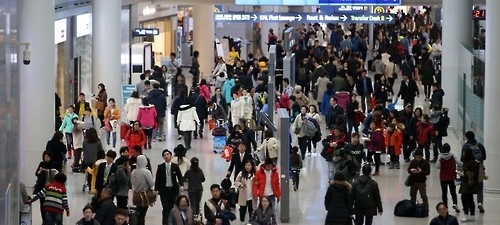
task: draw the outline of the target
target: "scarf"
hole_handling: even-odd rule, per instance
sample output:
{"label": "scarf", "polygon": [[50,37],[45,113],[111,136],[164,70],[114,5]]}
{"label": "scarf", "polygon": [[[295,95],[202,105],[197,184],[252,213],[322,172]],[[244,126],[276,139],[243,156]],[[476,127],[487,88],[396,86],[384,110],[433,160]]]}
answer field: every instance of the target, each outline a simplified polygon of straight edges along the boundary
{"label": "scarf", "polygon": [[264,209],[260,207],[256,210],[256,222],[265,223],[269,223],[271,220],[272,215],[273,217],[273,212],[272,208],[268,207],[265,211],[263,211]]}
{"label": "scarf", "polygon": [[[176,206],[176,207],[173,208],[173,214],[177,225],[193,224],[193,216],[192,212],[189,208],[188,206],[180,206],[180,208]],[[187,219],[186,224],[184,221],[182,216],[182,212],[184,212],[186,215]]]}

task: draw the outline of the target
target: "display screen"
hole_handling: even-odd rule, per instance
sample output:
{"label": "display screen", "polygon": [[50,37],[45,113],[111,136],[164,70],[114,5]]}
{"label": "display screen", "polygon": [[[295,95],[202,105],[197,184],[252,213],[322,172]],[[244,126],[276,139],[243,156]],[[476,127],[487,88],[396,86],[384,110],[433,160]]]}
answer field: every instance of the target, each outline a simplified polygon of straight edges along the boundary
{"label": "display screen", "polygon": [[486,15],[485,16],[486,12],[486,10],[473,10],[472,16],[474,18],[472,19],[483,20],[487,17],[485,17]]}

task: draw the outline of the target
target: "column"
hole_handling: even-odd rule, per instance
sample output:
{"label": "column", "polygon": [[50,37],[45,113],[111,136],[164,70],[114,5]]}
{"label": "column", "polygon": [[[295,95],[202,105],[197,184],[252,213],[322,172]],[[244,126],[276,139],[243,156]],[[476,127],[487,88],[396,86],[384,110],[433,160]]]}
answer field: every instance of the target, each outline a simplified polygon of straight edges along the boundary
{"label": "column", "polygon": [[486,15],[486,52],[485,61],[486,67],[485,72],[484,125],[484,143],[487,153],[487,159],[485,163],[487,174],[489,174],[489,180],[485,181],[485,191],[497,193],[500,193],[500,178],[496,173],[500,170],[500,165],[496,160],[500,159],[500,152],[496,150],[500,144],[500,140],[497,135],[498,133],[498,126],[495,126],[498,117],[497,113],[500,108],[500,102],[497,98],[500,93],[500,79],[494,75],[500,70],[500,64],[497,62],[500,57],[500,46],[498,43],[498,38],[500,38],[500,27],[498,27],[497,21],[500,21],[500,12],[497,11],[500,9],[500,1],[494,0],[486,0],[486,8],[490,9]]}
{"label": "column", "polygon": [[460,50],[460,46],[472,47],[472,15],[471,11],[472,7],[472,0],[463,0],[459,1],[453,0],[443,0],[443,23],[442,38],[443,42],[442,65],[442,88],[446,93],[444,97],[444,107],[449,107],[450,126],[455,127],[457,126],[458,116],[458,109],[457,107],[459,90],[458,79],[461,74],[459,74]]}
{"label": "column", "polygon": [[214,5],[204,5],[198,4],[193,6],[192,10],[193,24],[193,51],[199,51],[200,75],[200,79],[204,78],[206,79],[211,76],[212,71],[215,65],[214,62],[215,52],[214,48],[215,28],[215,24],[213,20]]}
{"label": "column", "polygon": [[31,57],[32,59],[30,65],[24,65],[22,62],[24,46],[19,47],[20,50],[18,56],[20,72],[20,134],[19,138],[20,156],[20,180],[26,184],[32,184],[36,167],[41,158],[44,149],[47,142],[52,136],[54,132],[54,125],[55,103],[54,99],[55,81],[55,62],[54,9],[54,0],[41,0],[37,1],[23,0],[20,2],[19,25],[19,42],[30,42]]}
{"label": "column", "polygon": [[92,26],[92,65],[93,81],[92,94],[98,94],[97,85],[102,82],[106,87],[107,94],[108,98],[114,98],[116,102],[117,107],[122,108],[121,89],[122,81],[121,58],[121,0],[103,0],[98,1],[93,1]]}

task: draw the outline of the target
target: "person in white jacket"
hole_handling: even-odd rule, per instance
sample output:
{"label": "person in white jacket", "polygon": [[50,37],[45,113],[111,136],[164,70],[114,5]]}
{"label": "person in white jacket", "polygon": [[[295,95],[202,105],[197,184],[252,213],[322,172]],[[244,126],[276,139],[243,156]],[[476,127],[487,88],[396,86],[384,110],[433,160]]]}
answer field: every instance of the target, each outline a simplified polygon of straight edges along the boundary
{"label": "person in white jacket", "polygon": [[137,118],[140,106],[142,106],[142,102],[139,96],[139,92],[137,91],[133,91],[130,98],[127,99],[124,109],[126,113],[126,117],[130,124],[134,124],[132,123],[137,120]]}
{"label": "person in white jacket", "polygon": [[190,105],[189,102],[185,101],[183,105],[180,106],[178,114],[176,123],[177,123],[180,131],[182,132],[185,144],[187,150],[191,149],[191,144],[192,132],[196,130],[196,125],[200,123],[200,121],[196,111],[195,107]]}
{"label": "person in white jacket", "polygon": [[245,90],[242,91],[242,95],[240,98],[240,113],[241,113],[238,119],[239,121],[239,118],[244,118],[245,120],[252,119],[253,111],[253,100],[250,94]]}
{"label": "person in white jacket", "polygon": [[231,102],[230,106],[231,122],[233,125],[238,124],[240,117],[241,119],[242,111],[241,113],[242,108],[242,106],[241,108],[242,103],[241,99],[237,97],[237,94],[233,94],[233,99]]}
{"label": "person in white jacket", "polygon": [[265,159],[269,158],[273,160],[274,165],[277,165],[278,153],[278,141],[277,139],[273,137],[273,133],[271,129],[267,129],[264,134],[265,138],[261,145],[257,148],[257,151],[253,153],[256,154],[261,151],[264,151],[265,156],[264,159]]}
{"label": "person in white jacket", "polygon": [[254,210],[257,206],[257,198],[253,195],[252,191],[256,170],[253,161],[247,161],[244,166],[244,170],[238,173],[235,182],[235,186],[238,190],[238,201],[237,203],[240,207],[239,212],[240,210],[240,220],[242,223],[245,222],[245,217],[247,210],[249,213],[249,217],[251,216]]}
{"label": "person in white jacket", "polygon": [[223,59],[224,58],[220,57],[221,56],[217,57],[217,64],[212,73],[212,77],[218,76],[221,72],[225,72],[223,73],[227,74],[227,69],[226,64]]}

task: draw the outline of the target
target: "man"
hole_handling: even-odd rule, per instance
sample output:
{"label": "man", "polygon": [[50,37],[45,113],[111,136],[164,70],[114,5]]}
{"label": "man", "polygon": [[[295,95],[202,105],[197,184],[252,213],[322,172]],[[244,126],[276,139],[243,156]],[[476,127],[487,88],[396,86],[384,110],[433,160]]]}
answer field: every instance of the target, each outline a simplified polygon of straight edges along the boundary
{"label": "man", "polygon": [[358,132],[354,132],[351,136],[351,142],[344,146],[344,149],[348,151],[352,154],[354,164],[356,165],[356,173],[354,177],[356,179],[359,175],[361,169],[361,165],[365,162],[367,161],[366,156],[364,152],[364,145],[360,143],[360,135]]}
{"label": "man", "polygon": [[229,179],[230,176],[234,169],[234,180],[236,180],[237,175],[243,170],[247,161],[252,161],[253,159],[250,153],[246,151],[246,144],[242,142],[241,141],[238,145],[238,152],[234,152],[231,159],[230,165],[227,172],[226,179]]}
{"label": "man", "polygon": [[[314,86],[317,82],[318,78],[322,76],[323,74],[327,74],[327,72],[323,66],[321,64],[321,59],[319,58],[315,58],[314,63],[314,69],[312,74],[310,74],[310,80],[312,85]],[[314,88],[311,88],[311,90],[314,90]]]}
{"label": "man", "polygon": [[336,162],[334,161],[335,151],[342,149],[344,147],[346,138],[339,127],[335,126],[333,129],[332,133],[323,141],[323,145],[325,149],[325,153],[321,152],[322,156],[326,159],[328,168],[328,175],[329,181],[333,181],[335,173],[336,173]]}
{"label": "man", "polygon": [[436,104],[438,107],[438,109],[441,109],[443,104],[443,97],[445,94],[443,90],[438,83],[433,83],[432,86],[432,93],[430,101],[430,107],[434,107]]}
{"label": "man", "polygon": [[294,90],[292,86],[290,86],[290,80],[288,78],[284,78],[282,83],[283,85],[283,93],[281,94],[285,95],[284,94],[288,95],[288,98],[292,96],[294,91]]}
{"label": "man", "polygon": [[328,64],[327,62],[324,66],[324,70],[325,69],[328,75],[328,78],[331,80],[337,77],[337,69],[334,63],[333,65],[334,60],[335,62],[335,57],[334,55],[330,55],[328,59]]}
{"label": "man", "polygon": [[239,125],[241,129],[242,133],[246,140],[245,144],[246,146],[246,152],[251,153],[252,151],[250,150],[256,151],[257,149],[257,143],[255,138],[255,134],[254,130],[247,126],[247,120],[240,118],[239,121]]}
{"label": "man", "polygon": [[90,103],[85,100],[85,95],[84,93],[80,93],[78,98],[78,102],[74,104],[73,108],[75,113],[79,116],[77,117],[80,118],[84,115],[86,107],[87,108],[91,108],[94,116],[97,116],[95,111],[90,105]]}
{"label": "man", "polygon": [[410,139],[412,131],[413,132],[410,128],[410,120],[412,119],[414,112],[413,114],[412,106],[410,105],[406,105],[403,111],[402,110],[399,114],[403,124],[404,124],[405,128],[403,131],[403,148],[402,146],[403,156],[406,163],[410,162],[410,153],[415,149],[416,145],[416,143],[413,137],[411,138]]}
{"label": "man", "polygon": [[221,189],[219,185],[217,184],[212,184],[210,188],[211,194],[212,194],[212,198],[206,201],[204,205],[204,214],[206,221],[206,225],[215,225],[216,223],[216,216],[217,216],[228,207],[227,202],[226,200],[221,199]]}
{"label": "man", "polygon": [[150,70],[146,70],[143,74],[140,75],[140,80],[136,85],[136,90],[141,94],[143,94],[145,92],[146,88],[145,81],[146,83],[146,77],[149,77],[151,73],[151,71]]}
{"label": "man", "polygon": [[[114,225],[113,218],[117,210],[115,203],[113,201],[113,196],[111,187],[107,187],[103,189],[102,190],[98,196],[100,196],[100,200],[99,207],[97,207],[95,216],[95,220],[99,221],[100,225]],[[107,153],[111,152],[113,151],[107,151],[109,152]]]}
{"label": "man", "polygon": [[179,193],[183,191],[183,179],[182,174],[178,165],[171,162],[172,158],[172,152],[166,148],[162,153],[162,156],[165,162],[157,166],[155,181],[155,191],[159,194],[161,202],[163,208],[162,213],[162,224],[166,225],[168,221],[168,217],[171,210],[174,206],[177,197]]}
{"label": "man", "polygon": [[67,178],[63,173],[57,173],[54,178],[54,181],[46,184],[44,188],[39,192],[30,200],[28,202],[30,205],[37,200],[41,198],[45,198],[42,209],[45,216],[44,220],[45,224],[51,225],[55,224],[62,225],[63,215],[64,211],[66,211],[66,216],[70,217],[70,212],[68,204],[67,194],[65,185]]}
{"label": "man", "polygon": [[397,95],[398,99],[400,97],[404,100],[404,105],[411,105],[413,111],[413,107],[415,102],[415,97],[419,97],[419,90],[417,85],[415,81],[411,79],[409,79],[409,75],[407,71],[403,71],[403,80],[401,83],[400,89]]}
{"label": "man", "polygon": [[[138,145],[136,145],[132,147],[132,155],[129,159],[129,164],[131,171],[131,172],[137,168],[137,160],[138,156],[143,155],[142,149],[143,148]],[[152,174],[152,167],[150,161],[148,157],[144,155],[146,158],[147,162],[146,169],[148,169]]]}
{"label": "man", "polygon": [[328,127],[331,131],[333,129],[336,124],[337,118],[339,116],[344,114],[344,111],[342,107],[338,106],[337,101],[338,100],[334,97],[330,99],[330,108],[327,116],[325,121],[326,123],[327,129]]}
{"label": "man", "polygon": [[331,80],[333,86],[333,90],[337,92],[345,91],[349,91],[348,87],[348,83],[346,78],[344,76],[336,75],[338,76],[334,76]]}
{"label": "man", "polygon": [[208,105],[209,110],[211,113],[213,121],[216,122],[219,120],[223,121],[223,122],[227,121],[227,115],[224,109],[219,105],[212,101],[209,101],[207,105]]}
{"label": "man", "polygon": [[364,68],[361,72],[361,77],[356,83],[356,87],[358,94],[361,98],[361,105],[363,112],[367,112],[371,111],[372,107],[371,102],[371,96],[373,92],[373,88],[371,79],[367,76],[367,72]]}
{"label": "man", "polygon": [[431,220],[430,224],[428,225],[459,225],[457,218],[454,216],[449,214],[448,209],[448,208],[445,203],[441,202],[440,202],[436,205],[436,209],[439,215]]}
{"label": "man", "polygon": [[154,133],[156,133],[155,137],[160,139],[158,140],[162,142],[165,137],[164,130],[165,126],[166,106],[167,108],[166,96],[164,92],[160,89],[160,85],[155,83],[153,86],[154,89],[149,92],[148,97],[150,103],[155,106],[155,108],[157,113],[158,131]]}
{"label": "man", "polygon": [[174,75],[176,75],[181,74],[177,71],[180,69],[180,65],[177,59],[176,58],[176,53],[172,52],[169,56],[170,60],[168,62],[167,66],[166,66],[168,70],[167,69],[167,73],[171,76],[174,77]]}
{"label": "man", "polygon": [[[164,77],[163,76],[163,72],[161,68],[157,66],[155,66],[153,70],[155,70],[154,71],[150,79],[150,81],[154,80],[158,82],[160,84],[159,88],[167,97],[168,95],[168,90],[167,88],[168,84]],[[154,85],[153,83],[153,87],[154,89]]]}
{"label": "man", "polygon": [[351,41],[349,36],[348,35],[344,35],[344,40],[340,42],[340,47],[339,51],[343,52],[347,50],[351,50],[353,45]]}
{"label": "man", "polygon": [[280,202],[281,194],[281,190],[279,181],[280,181],[279,175],[275,166],[272,159],[266,159],[264,164],[260,165],[260,166],[255,175],[253,186],[253,196],[257,197],[260,199],[264,196],[269,197],[270,201],[273,206]]}
{"label": "man", "polygon": [[72,122],[74,118],[79,118],[77,114],[74,113],[74,106],[70,105],[71,106],[68,106],[66,115],[64,116],[63,121],[60,127],[59,126],[59,131],[63,131],[65,135],[68,155],[68,159],[71,159],[72,155],[73,143],[73,133],[72,133],[74,126],[73,122]]}
{"label": "man", "polygon": [[194,139],[197,139],[199,133],[200,138],[203,138],[203,134],[205,123],[205,121],[208,117],[208,110],[207,103],[203,96],[199,95],[200,89],[198,86],[194,88],[194,93],[189,96],[189,99],[192,105],[195,107],[198,118],[200,122],[199,124],[196,124],[196,129],[194,133],[193,132]]}
{"label": "man", "polygon": [[[464,150],[471,149],[474,156],[480,163],[479,167],[478,180],[478,187],[477,196],[478,208],[481,214],[485,212],[483,202],[483,191],[484,185],[483,180],[488,178],[485,173],[484,161],[486,160],[486,153],[484,145],[478,142],[475,138],[475,133],[471,131],[467,131],[465,134],[466,142],[462,147],[462,151],[461,156],[463,157]],[[464,161],[461,159],[462,163]]]}
{"label": "man", "polygon": [[101,191],[107,186],[109,185],[109,176],[112,174],[116,173],[116,171],[118,167],[114,162],[115,159],[117,155],[118,154],[114,151],[108,151],[106,154],[106,163],[101,163],[98,168],[96,179],[95,187],[97,191],[97,196],[100,196]]}
{"label": "man", "polygon": [[370,177],[372,170],[371,165],[364,165],[362,169],[363,175],[354,181],[352,188],[352,195],[354,202],[355,224],[360,225],[371,225],[373,221],[373,216],[377,215],[377,211],[382,216],[383,210],[379,188],[377,182]]}
{"label": "man", "polygon": [[127,222],[129,218],[129,212],[125,209],[117,209],[114,217],[114,221],[113,225],[128,225],[129,223]]}
{"label": "man", "polygon": [[416,199],[417,191],[419,192],[424,205],[427,209],[429,207],[428,198],[426,192],[426,181],[427,177],[430,173],[430,163],[423,158],[423,150],[416,150],[414,154],[414,159],[410,163],[407,171],[410,175],[413,182],[410,187],[410,199],[413,204],[416,204]]}

